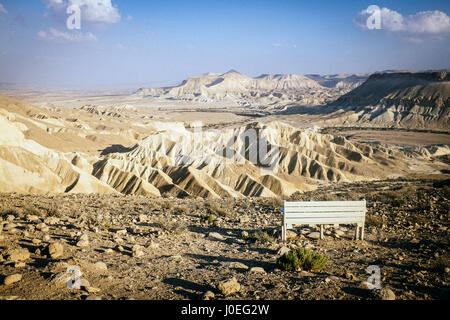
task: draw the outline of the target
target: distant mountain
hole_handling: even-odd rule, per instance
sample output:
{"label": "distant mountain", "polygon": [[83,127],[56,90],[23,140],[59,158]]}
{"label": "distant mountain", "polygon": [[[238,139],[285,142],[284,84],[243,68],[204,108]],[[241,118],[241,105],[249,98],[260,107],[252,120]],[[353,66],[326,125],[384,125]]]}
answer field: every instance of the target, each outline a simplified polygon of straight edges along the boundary
{"label": "distant mountain", "polygon": [[178,86],[162,88],[140,88],[135,95],[146,97],[156,97],[180,100],[211,102],[224,101],[241,105],[270,105],[274,103],[283,104],[294,103],[300,105],[320,105],[334,100],[341,95],[356,87],[366,80],[368,75],[321,76],[317,75],[312,76],[293,74],[266,74],[253,78],[247,76],[234,70],[222,74],[206,73],[200,76],[186,79]]}
{"label": "distant mountain", "polygon": [[387,126],[397,126],[419,128],[423,127],[430,128],[450,128],[449,116],[450,96],[450,71],[432,71],[430,72],[397,72],[377,73],[372,75],[360,86],[336,100],[331,106],[342,107],[346,110],[353,110],[355,114],[353,117],[356,122],[376,124]]}

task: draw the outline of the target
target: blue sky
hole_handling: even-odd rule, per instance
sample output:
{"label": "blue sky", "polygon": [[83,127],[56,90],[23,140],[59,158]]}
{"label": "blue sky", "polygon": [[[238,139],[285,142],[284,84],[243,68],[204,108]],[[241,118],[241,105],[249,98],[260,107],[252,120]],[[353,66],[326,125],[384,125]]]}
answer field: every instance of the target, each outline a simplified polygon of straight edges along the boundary
{"label": "blue sky", "polygon": [[[450,68],[450,1],[353,1],[245,0],[176,1],[90,0],[0,0],[0,82],[26,83],[47,86],[94,88],[155,86],[176,83],[190,76],[195,76],[205,72],[224,72],[235,69],[251,77],[266,73],[314,73],[323,74],[369,72],[391,69],[425,70]],[[369,30],[359,22],[367,18],[360,13],[371,5],[376,5],[383,9],[383,29]],[[67,5],[81,4],[81,30],[69,30],[64,22],[69,16],[65,11]],[[397,30],[391,23],[399,14],[402,18],[402,30]],[[105,10],[91,4],[101,1]]]}

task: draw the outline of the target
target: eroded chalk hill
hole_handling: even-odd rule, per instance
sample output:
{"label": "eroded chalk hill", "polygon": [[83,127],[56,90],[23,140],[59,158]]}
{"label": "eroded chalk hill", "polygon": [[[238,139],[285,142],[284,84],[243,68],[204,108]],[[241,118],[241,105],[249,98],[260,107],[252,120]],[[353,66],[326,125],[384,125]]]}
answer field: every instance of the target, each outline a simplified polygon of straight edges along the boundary
{"label": "eroded chalk hill", "polygon": [[438,72],[407,72],[379,73],[371,75],[365,83],[336,100],[331,106],[342,108],[346,111],[354,111],[351,115],[344,119],[344,123],[362,123],[381,126],[389,126],[411,128],[441,128],[450,129],[449,117],[450,95],[450,71],[440,71]]}

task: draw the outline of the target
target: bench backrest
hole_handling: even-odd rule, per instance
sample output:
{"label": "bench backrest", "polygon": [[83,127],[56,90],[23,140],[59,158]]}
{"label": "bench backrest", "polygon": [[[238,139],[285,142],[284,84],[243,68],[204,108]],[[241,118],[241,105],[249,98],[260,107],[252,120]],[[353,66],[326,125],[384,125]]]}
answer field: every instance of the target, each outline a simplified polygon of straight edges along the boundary
{"label": "bench backrest", "polygon": [[366,210],[366,200],[361,201],[322,201],[300,202],[292,202],[284,201],[284,223],[288,225],[301,224],[328,224],[351,223],[364,223]]}

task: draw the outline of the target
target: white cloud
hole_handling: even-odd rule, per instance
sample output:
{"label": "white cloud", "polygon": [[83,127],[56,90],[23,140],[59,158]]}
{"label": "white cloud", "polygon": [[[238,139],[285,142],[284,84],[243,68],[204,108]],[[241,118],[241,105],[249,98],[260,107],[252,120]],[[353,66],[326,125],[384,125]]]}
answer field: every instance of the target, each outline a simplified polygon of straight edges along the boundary
{"label": "white cloud", "polygon": [[39,39],[60,42],[75,42],[94,41],[98,40],[96,36],[91,33],[71,32],[72,33],[60,31],[54,28],[48,28],[47,31],[42,31],[44,30],[39,31],[37,35]]}
{"label": "white cloud", "polygon": [[[439,11],[425,11],[416,13],[416,14],[405,16],[393,10],[386,8],[381,8],[380,15],[381,29],[395,33],[422,35],[435,35],[447,33],[450,33],[450,18],[446,13]],[[362,10],[357,16],[354,21],[357,25],[366,30],[368,29],[366,24],[367,20],[371,15],[366,10]]]}
{"label": "white cloud", "polygon": [[0,12],[6,14],[8,13],[6,9],[4,8],[3,4],[0,3]]}
{"label": "white cloud", "polygon": [[93,24],[113,24],[119,22],[121,18],[118,8],[113,5],[111,0],[43,0],[47,8],[53,12],[58,18],[65,19],[68,17],[66,11],[69,6],[76,5],[80,7],[81,11],[81,18],[82,22]]}

